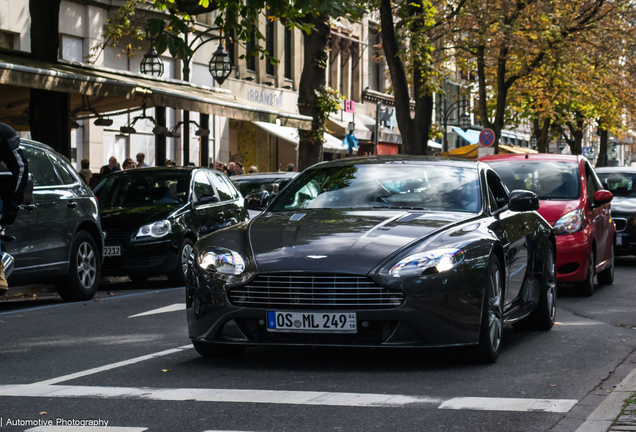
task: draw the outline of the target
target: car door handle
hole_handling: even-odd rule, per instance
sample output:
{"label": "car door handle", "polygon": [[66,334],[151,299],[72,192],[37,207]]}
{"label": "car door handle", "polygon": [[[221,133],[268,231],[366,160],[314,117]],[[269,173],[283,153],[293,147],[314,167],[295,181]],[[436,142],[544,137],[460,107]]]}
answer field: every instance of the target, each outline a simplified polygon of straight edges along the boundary
{"label": "car door handle", "polygon": [[34,204],[25,204],[27,205],[22,205],[22,208],[25,210],[30,212],[36,209],[36,205]]}
{"label": "car door handle", "polygon": [[71,209],[73,209],[77,206],[77,202],[73,201],[71,201],[67,203],[67,207]]}

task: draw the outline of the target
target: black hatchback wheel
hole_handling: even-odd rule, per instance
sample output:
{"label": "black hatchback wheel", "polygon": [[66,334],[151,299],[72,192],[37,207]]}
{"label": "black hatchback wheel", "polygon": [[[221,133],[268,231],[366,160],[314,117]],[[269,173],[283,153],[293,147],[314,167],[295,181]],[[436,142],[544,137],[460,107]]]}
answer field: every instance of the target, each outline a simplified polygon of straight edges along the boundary
{"label": "black hatchback wheel", "polygon": [[503,274],[499,259],[495,256],[491,256],[488,267],[486,288],[484,296],[478,348],[478,355],[480,360],[485,363],[494,363],[500,354],[503,331],[503,295],[504,291],[503,280]]}
{"label": "black hatchback wheel", "polygon": [[185,238],[182,242],[178,251],[177,256],[177,263],[175,269],[169,276],[170,281],[174,284],[180,286],[185,286],[187,278],[188,266],[188,261],[193,249],[193,242],[189,239]]}
{"label": "black hatchback wheel", "polygon": [[91,235],[85,231],[80,231],[77,234],[71,250],[69,274],[58,282],[57,287],[59,295],[66,301],[83,301],[91,299],[98,290],[100,266],[100,258],[95,241]]}

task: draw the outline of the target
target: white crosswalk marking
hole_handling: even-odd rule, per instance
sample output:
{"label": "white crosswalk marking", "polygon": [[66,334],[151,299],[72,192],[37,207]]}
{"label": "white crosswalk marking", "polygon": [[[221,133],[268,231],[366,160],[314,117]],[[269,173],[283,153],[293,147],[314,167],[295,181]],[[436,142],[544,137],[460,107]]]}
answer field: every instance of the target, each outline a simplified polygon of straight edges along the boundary
{"label": "white crosswalk marking", "polygon": [[181,311],[187,309],[185,303],[177,303],[179,304],[174,304],[164,307],[152,310],[137,314],[129,316],[128,318],[132,318],[151,315],[176,311]]}
{"label": "white crosswalk marking", "polygon": [[577,400],[559,399],[554,400],[546,399],[506,398],[461,397],[463,398],[454,398],[443,403],[438,407],[441,409],[461,409],[476,410],[499,411],[528,411],[557,412],[561,413],[569,411],[578,402]]}

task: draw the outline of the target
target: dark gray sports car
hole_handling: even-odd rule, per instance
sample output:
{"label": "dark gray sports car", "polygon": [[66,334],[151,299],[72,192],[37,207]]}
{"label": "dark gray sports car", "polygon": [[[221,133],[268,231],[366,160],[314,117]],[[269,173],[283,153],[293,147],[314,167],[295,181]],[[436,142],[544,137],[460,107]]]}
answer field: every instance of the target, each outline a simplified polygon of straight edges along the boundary
{"label": "dark gray sports car", "polygon": [[555,237],[550,225],[536,213],[539,201],[533,192],[517,190],[510,193],[497,175],[486,163],[400,156],[350,159],[317,164],[296,177],[256,219],[202,237],[194,247],[186,290],[187,317],[190,337],[197,351],[204,356],[239,354],[249,345],[313,345],[383,347],[432,347],[472,345],[481,360],[494,363],[500,352],[503,325],[510,323],[520,328],[549,330],[554,322],[556,310]]}

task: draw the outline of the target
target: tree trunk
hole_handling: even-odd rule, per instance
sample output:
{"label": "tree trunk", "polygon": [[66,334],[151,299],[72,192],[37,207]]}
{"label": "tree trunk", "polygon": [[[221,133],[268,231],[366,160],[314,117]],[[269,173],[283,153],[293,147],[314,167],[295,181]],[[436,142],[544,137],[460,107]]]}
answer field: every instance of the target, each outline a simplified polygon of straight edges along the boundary
{"label": "tree trunk", "polygon": [[[70,158],[71,143],[70,132],[70,94],[36,89],[31,89],[30,95],[29,116],[31,135],[34,140],[41,141],[51,146],[57,151]],[[53,63],[57,62],[59,46],[59,13],[61,0],[29,0],[29,5],[31,20],[31,54],[36,59]]]}
{"label": "tree trunk", "polygon": [[540,153],[549,153],[549,133],[551,125],[551,119],[547,118],[543,120],[541,125],[541,119],[536,118],[533,123],[533,131],[534,135],[537,139],[537,151]]}
{"label": "tree trunk", "polygon": [[411,118],[409,86],[405,67],[399,56],[400,47],[395,32],[391,0],[382,0],[380,9],[382,45],[390,73],[394,94],[397,121],[403,144],[403,153],[413,155],[427,155],[429,132],[432,121],[433,103],[433,97],[423,92],[424,84],[422,75],[421,64],[415,63],[413,67],[414,85],[416,106],[415,111],[415,118]]}
{"label": "tree trunk", "polygon": [[299,95],[298,99],[299,113],[313,117],[312,129],[308,131],[299,130],[299,140],[298,172],[312,165],[321,161],[323,152],[322,139],[321,134],[324,129],[325,121],[322,117],[316,104],[316,91],[321,92],[326,86],[326,66],[328,59],[327,48],[330,35],[329,16],[310,16],[309,22],[315,26],[309,33],[304,35],[304,66],[299,85]]}
{"label": "tree trunk", "polygon": [[584,133],[584,118],[577,113],[576,118],[576,123],[568,122],[567,124],[571,134],[572,139],[568,142],[570,146],[571,153],[574,155],[578,155],[582,154],[582,144]]}
{"label": "tree trunk", "polygon": [[600,119],[598,125],[598,132],[600,139],[599,154],[597,160],[596,166],[599,167],[607,166],[607,157],[608,147],[609,133],[605,127],[604,123]]}

